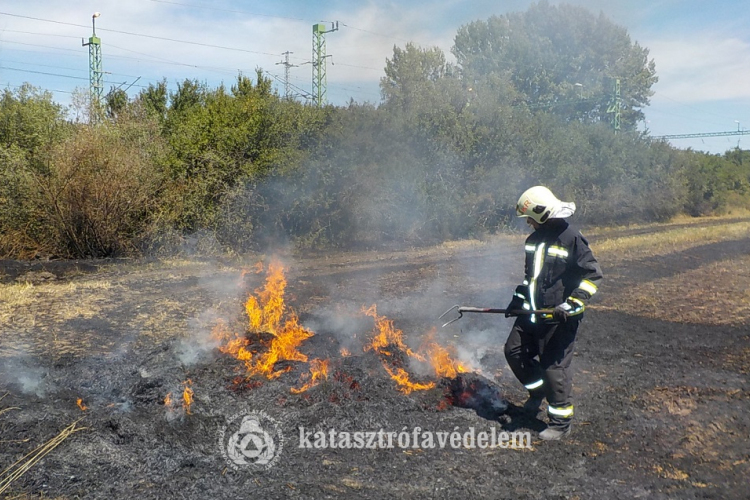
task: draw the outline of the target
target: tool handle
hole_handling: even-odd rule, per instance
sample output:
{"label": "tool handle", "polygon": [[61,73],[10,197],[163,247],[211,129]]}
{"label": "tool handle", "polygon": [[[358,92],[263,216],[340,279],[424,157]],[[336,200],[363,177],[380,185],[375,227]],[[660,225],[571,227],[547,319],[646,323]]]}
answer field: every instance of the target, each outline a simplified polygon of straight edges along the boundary
{"label": "tool handle", "polygon": [[467,312],[478,313],[484,313],[503,314],[508,313],[514,315],[548,314],[553,314],[553,309],[533,310],[525,310],[523,309],[513,310],[494,308],[487,308],[467,306],[461,306],[457,308],[459,313]]}

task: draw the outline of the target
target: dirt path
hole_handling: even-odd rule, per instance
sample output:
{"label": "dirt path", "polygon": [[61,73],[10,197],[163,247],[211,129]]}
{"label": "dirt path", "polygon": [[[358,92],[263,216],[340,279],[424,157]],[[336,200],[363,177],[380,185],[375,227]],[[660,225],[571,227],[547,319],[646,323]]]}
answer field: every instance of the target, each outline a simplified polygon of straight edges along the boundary
{"label": "dirt path", "polygon": [[[502,346],[511,322],[498,315],[469,315],[450,327],[436,330],[432,338],[492,382],[512,410],[502,417],[448,404],[441,381],[404,364],[418,380],[438,383],[434,389],[401,394],[376,353],[362,348],[372,337],[373,321],[360,311],[371,304],[405,334],[406,343],[418,352],[442,312],[455,303],[502,307],[520,278],[522,235],[404,252],[324,255],[288,259],[286,302],[298,312],[303,325],[316,333],[299,348],[311,358],[330,358],[328,380],[300,394],[292,394],[308,374],[308,363],[283,362],[288,371],[271,380],[257,379],[239,386],[232,381],[245,370],[241,362],[219,352],[209,334],[218,320],[243,322],[244,301],[264,277],[251,271],[254,258],[245,263],[196,260],[143,263],[2,263],[0,298],[0,471],[80,418],[85,429],[69,437],[11,485],[5,494],[58,498],[547,498],[745,498],[750,468],[750,406],[748,376],[750,369],[750,233],[747,218],[631,228],[622,232],[592,231],[591,241],[605,272],[605,281],[581,328],[575,360],[576,425],[569,441],[545,444],[535,437],[543,422],[517,411],[525,396],[502,360]],[[307,449],[299,427],[310,430],[419,432],[531,432],[531,448],[485,449],[471,446]],[[237,467],[222,454],[220,432],[254,411],[276,421],[285,442],[272,467]],[[731,227],[731,231],[683,244],[685,230]],[[194,392],[189,415],[178,401],[187,386]],[[630,238],[631,254],[611,238]],[[665,246],[656,236],[663,234],[673,242]],[[178,403],[164,404],[167,393]],[[341,347],[353,354],[342,358]]]}

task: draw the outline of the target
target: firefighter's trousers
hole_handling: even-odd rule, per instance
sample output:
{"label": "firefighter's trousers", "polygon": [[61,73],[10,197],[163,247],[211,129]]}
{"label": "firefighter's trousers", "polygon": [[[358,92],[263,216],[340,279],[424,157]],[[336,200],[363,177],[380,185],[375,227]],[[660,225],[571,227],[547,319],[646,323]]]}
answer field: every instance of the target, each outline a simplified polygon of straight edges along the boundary
{"label": "firefighter's trousers", "polygon": [[520,316],[516,320],[507,340],[504,349],[506,359],[516,377],[527,389],[532,396],[545,397],[548,402],[548,416],[551,427],[568,427],[573,417],[573,405],[571,399],[572,380],[571,363],[580,319],[569,318],[567,322],[559,323],[532,323],[529,316]]}

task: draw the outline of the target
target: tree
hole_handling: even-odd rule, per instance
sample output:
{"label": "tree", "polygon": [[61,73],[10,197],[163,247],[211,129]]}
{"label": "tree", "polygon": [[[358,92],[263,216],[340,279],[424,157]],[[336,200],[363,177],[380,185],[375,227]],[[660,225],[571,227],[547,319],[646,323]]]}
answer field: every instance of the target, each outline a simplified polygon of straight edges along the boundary
{"label": "tree", "polygon": [[446,62],[444,53],[438,48],[422,49],[409,42],[404,50],[394,46],[393,59],[386,59],[385,75],[380,82],[381,93],[386,107],[393,109],[407,110],[430,98],[434,92],[436,83],[450,73],[452,69]]}
{"label": "tree", "polygon": [[621,129],[635,129],[637,122],[644,119],[640,108],[649,104],[649,97],[654,94],[650,87],[657,81],[654,61],[648,59],[648,50],[631,41],[625,29],[612,23],[603,15],[595,16],[585,9],[569,5],[550,5],[546,0],[533,5],[525,12],[491,17],[486,21],[476,21],[461,27],[457,33],[452,51],[465,78],[481,80],[493,75],[505,75],[525,98],[530,108],[545,110],[568,117],[572,116],[584,121],[608,121],[607,109],[613,104],[613,86],[617,78],[621,83]]}
{"label": "tree", "polygon": [[34,87],[26,82],[14,91],[5,88],[0,95],[0,145],[7,147],[16,146],[26,154],[31,159],[38,155],[41,149],[58,140],[65,134],[66,126],[63,107],[53,102],[51,93]]}
{"label": "tree", "polygon": [[231,87],[232,94],[237,97],[248,97],[254,95],[260,97],[271,97],[274,93],[271,79],[264,77],[262,69],[258,68],[256,71],[256,84],[254,85],[251,79],[240,73],[237,78],[237,84]]}
{"label": "tree", "polygon": [[206,85],[194,80],[185,79],[182,83],[177,83],[177,91],[170,94],[170,111],[180,113],[185,111],[192,107],[205,102],[205,97],[209,90]]}
{"label": "tree", "polygon": [[112,87],[105,97],[105,109],[107,117],[111,119],[116,119],[126,108],[128,104],[128,96],[126,92],[119,88]]}
{"label": "tree", "polygon": [[168,106],[168,93],[166,80],[164,79],[155,85],[151,84],[140,92],[137,98],[148,112],[156,116],[163,121],[166,117]]}

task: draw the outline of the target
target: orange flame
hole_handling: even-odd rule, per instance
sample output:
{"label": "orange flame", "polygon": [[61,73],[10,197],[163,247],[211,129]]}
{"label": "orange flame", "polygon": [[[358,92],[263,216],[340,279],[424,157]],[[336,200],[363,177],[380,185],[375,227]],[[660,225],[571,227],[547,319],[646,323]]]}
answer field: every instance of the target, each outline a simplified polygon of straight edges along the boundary
{"label": "orange flame", "polygon": [[[390,356],[392,354],[388,349],[395,348],[420,361],[425,361],[424,357],[407,347],[403,340],[403,332],[394,327],[393,321],[388,319],[384,316],[378,316],[375,304],[367,309],[363,309],[364,314],[375,319],[375,334],[370,344],[365,346],[365,350],[374,350],[379,354]],[[397,384],[399,389],[402,393],[407,394],[417,390],[427,390],[435,387],[435,383],[431,382],[427,383],[411,382],[408,372],[402,368],[389,366],[384,360],[383,365],[385,369]]]}
{"label": "orange flame", "polygon": [[448,349],[435,342],[433,342],[428,345],[427,352],[428,359],[435,372],[437,377],[455,378],[460,373],[464,373],[468,370],[459,363],[453,360]]}
{"label": "orange flame", "polygon": [[409,356],[424,362],[424,357],[416,353],[404,344],[402,331],[394,327],[393,321],[388,319],[384,316],[377,316],[376,305],[372,305],[369,309],[363,309],[364,314],[375,319],[375,327],[377,332],[369,345],[365,346],[365,351],[372,349],[381,354],[390,356],[391,352],[385,349],[390,347],[394,347],[404,352]]}
{"label": "orange flame", "polygon": [[194,391],[188,386],[192,384],[192,382],[189,378],[187,381],[183,382],[185,386],[183,393],[183,407],[186,413],[189,415],[191,414],[190,410],[193,400]]}
{"label": "orange flame", "polygon": [[285,310],[284,295],[287,282],[284,274],[286,270],[280,262],[273,260],[268,267],[264,288],[256,291],[258,298],[251,296],[246,303],[246,309],[250,322],[251,331],[277,333]]}
{"label": "orange flame", "polygon": [[171,409],[172,405],[172,392],[168,393],[164,399],[164,405],[167,407]]}
{"label": "orange flame", "polygon": [[[284,299],[286,285],[285,268],[279,261],[274,259],[268,265],[264,286],[248,298],[245,304],[245,310],[247,314],[250,332],[257,334],[262,347],[266,347],[265,351],[260,353],[249,351],[250,340],[244,335],[232,334],[225,322],[221,321],[216,324],[212,333],[213,337],[223,342],[220,351],[227,353],[244,362],[247,378],[257,375],[261,375],[269,379],[273,379],[290,370],[291,365],[278,370],[274,367],[281,361],[292,361],[307,362],[308,357],[298,350],[301,344],[315,334],[300,325],[296,313],[286,306]],[[269,334],[273,337],[268,341],[260,341],[260,334]]]}
{"label": "orange flame", "polygon": [[402,368],[392,368],[384,363],[383,365],[386,370],[394,381],[398,384],[398,390],[405,394],[409,394],[414,391],[421,390],[428,390],[434,388],[436,384],[434,382],[422,383],[412,382],[409,377],[409,374]]}
{"label": "orange flame", "polygon": [[[285,361],[308,362],[308,356],[298,350],[303,342],[315,334],[299,324],[298,315],[286,305],[284,298],[287,282],[285,275],[286,268],[277,259],[272,259],[265,268],[266,275],[263,287],[257,289],[249,296],[244,305],[248,323],[247,333],[240,334],[233,332],[227,322],[220,320],[213,326],[212,337],[220,342],[219,350],[243,362],[245,369],[245,381],[257,375],[272,380],[293,368],[289,363],[278,368],[279,363]],[[376,304],[362,309],[362,313],[374,319],[375,325],[370,342],[364,347],[365,351],[373,350],[380,356],[385,369],[398,386],[398,390],[406,394],[419,390],[427,390],[436,387],[436,382],[414,382],[406,370],[395,365],[393,354],[399,352],[416,361],[430,365],[437,377],[455,378],[459,374],[467,371],[465,367],[453,359],[451,350],[442,346],[433,339],[435,331],[429,332],[419,350],[427,355],[416,352],[406,345],[403,332],[395,327],[393,321],[377,314]],[[290,388],[291,392],[297,394],[304,392],[328,378],[329,360],[314,359],[309,362],[309,373],[302,376],[300,380],[301,386]],[[184,406],[189,412],[193,391],[187,386],[183,394]],[[342,346],[339,353],[343,357],[350,356],[351,352]],[[260,263],[256,268],[257,272],[264,271]],[[387,363],[385,357],[393,361]]]}
{"label": "orange flame", "polygon": [[224,343],[218,347],[221,352],[231,355],[240,360],[245,361],[252,359],[252,353],[245,348],[249,344],[249,340],[243,336],[238,336],[230,330],[225,320],[219,319],[214,327],[212,331],[212,338]]}
{"label": "orange flame", "polygon": [[81,409],[79,410],[84,411],[88,409],[88,407],[83,404],[82,399],[83,398],[77,398],[77,406]]}
{"label": "orange flame", "polygon": [[329,360],[313,359],[310,363],[310,374],[309,381],[299,388],[292,388],[291,392],[295,394],[299,394],[306,391],[319,383],[324,379],[328,379],[328,370]]}
{"label": "orange flame", "polygon": [[[389,356],[393,353],[388,349],[396,349],[402,351],[408,356],[421,362],[428,362],[437,377],[455,378],[458,374],[466,372],[466,368],[454,360],[449,349],[442,346],[434,340],[435,330],[430,331],[422,344],[422,348],[426,347],[427,359],[420,354],[413,351],[404,344],[402,331],[395,328],[392,321],[383,316],[378,316],[375,304],[368,309],[363,309],[363,313],[375,319],[375,334],[369,345],[365,346],[365,350],[375,350],[378,354]],[[437,385],[433,382],[413,382],[405,369],[390,365],[383,361],[383,366],[398,386],[399,391],[406,394],[419,390],[429,390]]]}

